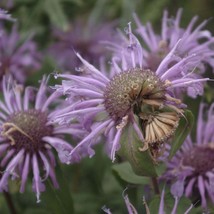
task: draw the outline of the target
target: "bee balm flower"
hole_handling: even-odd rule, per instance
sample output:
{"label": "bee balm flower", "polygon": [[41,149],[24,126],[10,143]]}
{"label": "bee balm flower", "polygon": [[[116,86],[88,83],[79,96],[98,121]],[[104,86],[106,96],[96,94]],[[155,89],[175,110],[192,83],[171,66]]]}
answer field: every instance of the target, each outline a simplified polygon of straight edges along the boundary
{"label": "bee balm flower", "polygon": [[[62,85],[55,87],[59,90],[64,92],[74,103],[63,110],[56,120],[61,121],[80,119],[85,126],[89,126],[90,134],[86,137],[72,150],[71,154],[75,154],[82,147],[91,148],[92,143],[95,139],[102,134],[107,137],[110,150],[111,159],[115,160],[115,152],[119,150],[121,138],[124,132],[128,132],[132,133],[132,128],[143,145],[138,149],[144,151],[149,149],[154,158],[161,152],[159,150],[165,141],[169,139],[174,133],[179,122],[179,119],[182,114],[182,101],[173,96],[173,91],[177,88],[182,87],[184,88],[189,87],[198,82],[207,81],[209,78],[197,79],[192,78],[189,74],[194,66],[200,62],[200,57],[196,56],[188,56],[182,59],[169,68],[167,66],[175,55],[179,42],[174,47],[163,60],[157,69],[153,71],[143,68],[142,48],[139,42],[131,31],[131,26],[129,23],[128,36],[129,46],[122,51],[119,59],[113,58],[110,78],[106,73],[99,70],[85,60],[78,54],[77,55],[83,64],[82,72],[81,76],[77,76],[68,74],[58,74],[57,76],[63,78]],[[181,79],[180,76],[181,72],[185,73]],[[91,149],[89,156],[93,154]],[[130,137],[130,144],[133,142]]]}
{"label": "bee balm flower", "polygon": [[184,188],[184,192],[187,197],[195,197],[195,199],[199,200],[204,208],[207,206],[209,199],[214,203],[214,155],[213,157],[214,147],[214,104],[212,104],[207,114],[204,112],[205,104],[201,104],[197,123],[197,127],[196,142],[192,141],[191,137],[189,136],[181,148],[167,165],[168,167],[167,171],[164,176],[169,181],[177,180],[172,187],[175,190],[179,190],[180,188]]}
{"label": "bee balm flower", "polygon": [[[15,83],[9,79],[3,78],[3,89],[4,101],[0,101],[0,110],[1,108],[0,119],[1,130],[0,139],[0,162],[3,173],[0,182],[0,191],[7,190],[8,188],[8,180],[11,175],[12,180],[19,178],[21,181],[20,192],[24,192],[26,182],[30,172],[32,171],[33,177],[33,191],[36,192],[37,201],[39,202],[40,198],[40,192],[45,190],[44,182],[49,176],[52,181],[55,188],[58,188],[58,184],[55,175],[54,168],[56,163],[53,150],[57,153],[61,162],[68,164],[74,161],[78,161],[79,157],[75,156],[71,157],[69,154],[73,148],[66,140],[62,139],[62,135],[74,133],[78,136],[83,135],[83,133],[78,125],[64,126],[56,126],[52,124],[53,116],[57,114],[57,110],[51,110],[50,107],[55,103],[55,99],[59,98],[60,94],[56,92],[46,97],[47,92],[46,81],[44,77],[33,101],[32,91],[33,93],[32,87],[27,87],[24,91],[24,95],[22,98],[21,93],[22,89],[20,85],[15,85]],[[40,175],[41,168],[45,169],[44,177]]]}
{"label": "bee balm flower", "polygon": [[33,71],[35,71],[39,69],[41,65],[41,56],[37,49],[36,43],[29,39],[22,41],[19,34],[17,30],[17,26],[15,25],[14,25],[10,33],[6,32],[4,28],[0,26],[0,81],[1,81],[4,75],[8,74],[12,75],[14,79],[16,79],[19,83],[23,83],[28,75]]}
{"label": "bee balm flower", "polygon": [[[207,65],[208,63],[213,69],[214,65],[214,57],[213,50],[214,38],[211,33],[207,30],[203,29],[207,24],[208,20],[203,21],[201,24],[196,27],[194,27],[197,21],[198,17],[196,16],[192,18],[192,19],[186,28],[182,28],[180,25],[180,22],[182,14],[182,9],[179,9],[177,13],[175,18],[168,17],[168,12],[164,10],[162,21],[162,25],[161,32],[158,34],[155,33],[150,23],[143,25],[140,21],[136,15],[133,15],[137,25],[137,31],[140,36],[145,44],[145,48],[143,48],[143,56],[145,60],[144,67],[152,70],[156,70],[166,55],[173,49],[177,42],[181,39],[181,41],[176,51],[177,57],[183,58],[187,56],[196,55],[201,57],[201,62],[195,65],[195,67],[190,75],[195,79],[200,78],[202,74],[206,71]],[[191,87],[187,88],[188,95],[194,98],[198,95],[203,95],[203,84],[197,83],[195,87]],[[173,65],[173,61],[167,66]],[[182,72],[179,74],[182,79]]]}
{"label": "bee balm flower", "polygon": [[[146,63],[148,68],[152,69],[156,69],[161,62],[164,57],[170,52],[179,39],[183,39],[177,50],[177,55],[182,57],[194,54],[198,54],[202,56],[203,60],[212,66],[214,65],[214,60],[211,45],[213,44],[214,40],[211,34],[208,30],[202,30],[207,25],[208,20],[203,21],[200,25],[194,28],[194,26],[198,20],[197,16],[193,17],[188,26],[185,28],[180,27],[180,22],[182,14],[182,9],[179,9],[177,13],[175,18],[168,17],[168,11],[164,11],[162,21],[162,26],[160,34],[156,34],[153,29],[151,24],[147,23],[144,27],[141,23],[137,16],[133,15],[137,25],[137,31],[145,43],[148,50],[144,49],[144,55]],[[204,66],[200,67],[201,72],[204,72],[205,68]]]}

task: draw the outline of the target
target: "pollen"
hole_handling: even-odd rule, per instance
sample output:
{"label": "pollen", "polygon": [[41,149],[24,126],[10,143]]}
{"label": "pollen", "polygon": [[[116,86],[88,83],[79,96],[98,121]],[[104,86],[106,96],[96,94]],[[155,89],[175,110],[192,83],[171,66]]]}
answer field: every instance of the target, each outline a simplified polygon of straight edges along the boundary
{"label": "pollen", "polygon": [[213,148],[214,143],[211,143],[207,145],[199,145],[201,146],[195,145],[190,152],[185,154],[184,159],[183,157],[182,165],[187,166],[194,168],[194,171],[195,175],[199,175],[206,174],[206,172],[212,171],[214,168],[214,146]]}
{"label": "pollen", "polygon": [[33,110],[23,111],[17,112],[11,115],[3,125],[2,129],[2,136],[8,139],[10,144],[14,147],[19,150],[23,148],[24,148],[28,151],[33,151],[41,149],[44,145],[42,138],[45,136],[50,136],[52,132],[53,128],[51,125],[46,125],[47,121],[47,114],[38,110],[32,109]]}
{"label": "pollen", "polygon": [[155,74],[155,73],[149,70],[143,70],[139,68],[135,68],[123,72],[113,77],[107,86],[104,95],[104,102],[106,110],[113,119],[116,120],[121,119],[128,114],[131,110],[139,112],[141,111],[141,107],[145,104],[158,105],[165,99],[165,88],[164,84]]}

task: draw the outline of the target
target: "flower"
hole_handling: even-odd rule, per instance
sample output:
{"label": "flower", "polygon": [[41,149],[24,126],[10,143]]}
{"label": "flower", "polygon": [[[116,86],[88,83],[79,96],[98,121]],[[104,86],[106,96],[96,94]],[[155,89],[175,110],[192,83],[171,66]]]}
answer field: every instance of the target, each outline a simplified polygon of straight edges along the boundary
{"label": "flower", "polygon": [[[142,143],[141,151],[149,150],[154,158],[159,154],[161,145],[173,135],[183,111],[182,101],[173,96],[173,90],[180,87],[186,88],[198,82],[207,81],[208,78],[197,79],[191,78],[190,74],[194,66],[200,62],[200,57],[193,55],[185,57],[169,68],[167,66],[172,60],[179,45],[179,41],[163,60],[157,70],[153,71],[143,68],[142,48],[139,42],[132,33],[130,23],[128,31],[130,45],[121,52],[120,61],[113,58],[112,63],[113,68],[111,70],[110,77],[90,64],[77,53],[78,58],[83,62],[82,72],[80,76],[68,74],[58,74],[55,76],[63,78],[62,85],[56,86],[56,90],[63,91],[73,103],[72,105],[63,110],[62,114],[55,118],[59,123],[61,120],[69,122],[77,118],[82,122],[84,127],[89,127],[90,134],[86,137],[73,149],[71,154],[76,153],[82,147],[91,148],[91,143],[103,134],[108,138],[107,142],[110,148],[110,156],[113,161],[115,160],[115,153],[119,150],[121,137],[125,133],[132,133],[132,128]],[[183,78],[178,77],[183,71]],[[132,144],[132,139],[128,139]],[[92,156],[92,152],[88,154]]]}
{"label": "flower", "polygon": [[[153,29],[151,23],[147,23],[146,26],[143,26],[137,16],[138,15],[133,15],[137,25],[137,31],[145,43],[147,48],[144,51],[144,55],[146,59],[147,67],[151,69],[156,69],[162,60],[166,55],[172,49],[179,39],[183,39],[179,46],[177,50],[177,54],[182,57],[189,55],[196,54],[201,55],[204,61],[214,67],[214,61],[213,54],[211,54],[211,44],[213,44],[214,40],[211,34],[208,30],[202,30],[206,24],[207,24],[208,20],[203,21],[201,24],[194,29],[194,26],[198,18],[197,16],[193,17],[186,29],[181,27],[180,26],[180,21],[182,14],[182,9],[179,9],[177,13],[175,18],[168,18],[168,12],[164,10],[162,21],[162,26],[160,34],[156,34]],[[205,71],[205,67],[203,66],[199,68],[203,72]]]}
{"label": "flower", "polygon": [[[25,190],[25,185],[31,170],[33,175],[33,182],[32,187],[34,192],[36,193],[37,201],[40,202],[40,192],[45,190],[44,182],[49,176],[52,181],[54,187],[58,189],[58,184],[55,175],[54,168],[56,164],[53,150],[55,150],[61,162],[67,164],[79,160],[78,156],[69,157],[69,154],[73,148],[66,140],[62,138],[65,134],[69,134],[73,133],[76,137],[83,135],[84,131],[80,129],[79,125],[75,124],[68,126],[56,126],[52,124],[53,116],[57,114],[57,109],[51,109],[58,101],[60,95],[57,91],[48,96],[47,95],[47,88],[46,84],[47,80],[43,77],[39,88],[34,98],[34,89],[31,87],[27,87],[24,91],[23,98],[21,94],[23,89],[20,85],[16,85],[15,82],[4,77],[3,80],[3,89],[4,101],[0,101],[0,107],[1,111],[0,116],[0,125],[1,129],[0,140],[0,151],[2,175],[0,181],[0,191],[7,191],[9,178],[21,180],[20,192],[23,193]],[[44,169],[45,173],[41,177],[40,173],[41,169]]]}
{"label": "flower", "polygon": [[163,177],[164,178],[170,181],[176,181],[171,187],[176,191],[183,188],[186,197],[192,197],[196,200],[199,198],[203,207],[206,208],[209,198],[214,204],[214,160],[213,156],[214,148],[214,103],[213,103],[206,114],[206,121],[205,118],[205,104],[201,104],[200,107],[197,124],[197,128],[196,141],[193,141],[190,136],[188,137],[183,145],[173,158],[172,160],[167,163],[167,170]]}
{"label": "flower", "polygon": [[100,43],[101,41],[110,39],[113,32],[114,23],[105,23],[97,25],[98,24],[90,24],[84,23],[84,21],[78,18],[71,26],[70,24],[70,29],[65,32],[58,29],[54,29],[53,34],[54,39],[55,37],[55,42],[50,46],[49,51],[50,55],[54,58],[57,63],[58,67],[63,70],[73,70],[74,67],[79,67],[80,65],[79,61],[76,56],[75,51],[80,52],[89,62],[98,64],[100,58],[103,54],[105,50],[103,46]]}
{"label": "flower", "polygon": [[[141,49],[139,57],[141,61],[143,68],[148,69],[155,71],[162,63],[164,58],[169,54],[179,41],[179,45],[178,45],[174,54],[176,57],[171,58],[171,62],[169,61],[168,65],[165,65],[169,68],[177,62],[185,58],[196,56],[201,58],[198,64],[194,63],[194,67],[192,67],[192,72],[188,72],[189,77],[193,79],[201,78],[206,69],[206,64],[208,64],[212,67],[214,67],[214,54],[213,50],[214,38],[208,30],[201,30],[207,24],[208,20],[206,20],[194,29],[194,26],[197,20],[196,15],[190,22],[186,29],[180,27],[180,22],[182,11],[182,9],[179,9],[175,18],[168,18],[168,12],[164,11],[162,22],[161,34],[156,34],[153,29],[151,24],[142,25],[136,14],[134,16],[135,21],[137,25],[137,32],[140,36],[143,42],[143,46]],[[187,91],[188,95],[194,98],[198,95],[202,95],[203,93],[204,86],[202,82],[198,82],[187,87]],[[121,55],[122,50],[121,49],[121,43],[124,47],[128,47],[130,44],[121,32],[121,36],[120,42],[115,43],[109,42],[108,43],[114,51],[116,56]],[[139,46],[138,41],[133,37],[132,47],[129,48],[134,48],[138,51],[140,49],[134,46]],[[181,70],[175,78],[182,78],[188,74]],[[179,94],[183,94],[182,88],[176,91]]]}
{"label": "flower", "polygon": [[[138,214],[137,210],[136,209],[133,205],[129,200],[128,195],[124,195],[124,198],[125,202],[128,212],[128,214]],[[163,189],[161,195],[161,197],[159,207],[158,214],[164,214],[166,213],[164,203],[165,189]],[[177,213],[178,206],[179,202],[179,200],[181,196],[176,195],[173,195],[175,200],[175,202],[172,211],[169,213],[173,214]],[[145,206],[147,214],[150,214],[150,211],[148,206],[146,202],[144,196],[143,198],[143,202]],[[113,213],[109,209],[104,206],[103,208],[102,208],[104,212],[108,214],[112,214]],[[193,205],[192,205],[183,213],[186,214],[190,212],[190,211],[193,207]],[[169,212],[168,210],[167,214]]]}
{"label": "flower", "polygon": [[17,25],[14,25],[10,33],[7,33],[5,29],[2,27],[0,27],[0,71],[1,69],[0,76],[0,80],[2,80],[3,75],[7,74],[8,73],[14,77],[18,82],[23,83],[25,80],[27,75],[39,69],[41,65],[41,55],[37,50],[36,43],[31,40],[31,38],[28,38],[28,39],[24,41],[21,39],[19,34],[17,30]]}

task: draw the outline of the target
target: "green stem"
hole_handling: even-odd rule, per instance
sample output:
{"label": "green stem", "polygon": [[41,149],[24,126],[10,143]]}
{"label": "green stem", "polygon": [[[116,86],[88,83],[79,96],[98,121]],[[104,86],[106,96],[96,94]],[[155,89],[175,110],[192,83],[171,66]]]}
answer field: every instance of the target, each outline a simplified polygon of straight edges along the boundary
{"label": "green stem", "polygon": [[7,204],[8,208],[9,209],[11,214],[17,214],[15,207],[10,194],[9,192],[3,191],[3,194]]}
{"label": "green stem", "polygon": [[156,177],[153,177],[151,178],[154,190],[155,194],[160,194],[160,192],[158,182]]}

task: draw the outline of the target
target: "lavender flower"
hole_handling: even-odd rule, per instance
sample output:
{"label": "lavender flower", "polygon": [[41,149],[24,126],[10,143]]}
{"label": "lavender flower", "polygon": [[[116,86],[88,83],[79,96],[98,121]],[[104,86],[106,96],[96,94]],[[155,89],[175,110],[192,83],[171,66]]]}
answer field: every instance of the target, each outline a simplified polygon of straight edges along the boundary
{"label": "lavender flower", "polygon": [[[168,29],[167,27],[165,14],[164,19],[164,23],[162,29],[163,38],[157,35],[155,35],[150,24],[146,27],[140,25],[139,20],[135,18],[138,25],[138,31],[145,41],[144,41],[149,47],[149,51],[145,48],[141,48],[140,55],[143,68],[152,70],[153,71],[157,70],[163,61],[167,54],[169,54],[179,41],[179,44],[174,52],[174,57],[171,57],[171,59],[166,66],[169,69],[175,64],[185,58],[192,57],[197,57],[198,63],[194,62],[194,66],[188,62],[185,66],[191,67],[191,72],[188,72],[188,75],[191,79],[197,79],[202,78],[201,75],[205,70],[205,66],[206,62],[213,66],[213,57],[214,55],[211,46],[214,42],[214,38],[209,33],[201,32],[200,29],[204,26],[206,21],[195,30],[191,32],[192,26],[196,20],[196,17],[195,17],[186,31],[180,29],[180,27],[178,31],[178,24],[174,26],[177,26],[176,30]],[[118,43],[107,42],[107,44],[110,44],[110,48],[115,52],[115,58],[121,55],[121,52],[124,52],[124,48],[132,48],[136,51],[139,49],[135,46],[139,46],[139,42],[134,36],[131,44],[121,32],[121,41],[118,45]],[[203,93],[204,86],[201,81],[193,84],[186,88],[188,95],[194,98],[198,95],[202,95]],[[178,72],[174,78],[178,79],[179,77],[182,78],[187,75],[187,73],[182,71]],[[200,44],[200,40],[207,34],[207,40],[204,44]],[[176,90],[176,94],[183,94],[184,90],[181,88]],[[178,13],[176,20],[179,24],[179,18],[181,14],[181,9]],[[171,41],[170,46],[168,45],[167,41]],[[127,57],[124,53],[124,57],[129,58],[129,54]],[[165,38],[167,34],[169,37]],[[183,33],[177,33],[185,31]],[[124,47],[121,49],[121,45]]]}
{"label": "lavender flower", "polygon": [[186,140],[182,147],[176,154],[173,158],[167,165],[168,169],[164,176],[169,181],[177,180],[172,186],[173,191],[179,191],[179,189],[184,189],[185,193],[185,196],[190,197],[199,197],[203,208],[207,207],[208,199],[210,199],[214,204],[214,160],[213,156],[214,148],[214,102],[206,115],[206,121],[205,118],[205,110],[204,112],[205,105],[201,103],[200,107],[197,124],[197,129],[196,142],[193,142],[190,135]]}
{"label": "lavender flower", "polygon": [[[25,190],[25,185],[31,171],[33,175],[33,182],[32,187],[34,192],[36,193],[37,201],[40,202],[40,192],[45,190],[44,182],[49,176],[52,181],[54,187],[58,189],[58,184],[55,175],[54,168],[56,164],[53,150],[55,150],[61,162],[68,164],[74,161],[78,161],[80,157],[76,156],[71,157],[69,154],[73,148],[69,143],[62,139],[62,135],[74,133],[74,136],[81,136],[85,132],[81,130],[78,124],[74,124],[70,126],[54,126],[52,123],[53,117],[57,114],[57,110],[51,110],[50,107],[58,102],[54,100],[60,97],[58,92],[53,93],[49,96],[47,96],[46,78],[42,79],[41,84],[34,98],[33,93],[35,90],[31,87],[27,87],[24,91],[23,97],[21,96],[22,88],[20,85],[16,85],[11,79],[6,79],[4,76],[3,81],[3,91],[4,101],[0,101],[0,107],[1,111],[0,116],[1,131],[0,140],[0,155],[1,159],[0,164],[3,171],[0,181],[0,191],[8,191],[8,178],[21,180],[20,192],[23,193]],[[43,176],[39,175],[42,168],[45,172]]]}
{"label": "lavender flower", "polygon": [[67,70],[73,70],[74,67],[79,67],[80,65],[79,61],[75,55],[75,51],[80,52],[89,62],[98,64],[100,58],[103,54],[105,50],[103,46],[99,43],[104,40],[110,40],[113,29],[114,23],[101,24],[97,25],[90,25],[82,21],[84,20],[77,20],[74,24],[70,26],[70,28],[66,33],[58,29],[55,29],[53,35],[56,41],[50,46],[49,51],[50,55],[54,57],[60,69]]}
{"label": "lavender flower", "polygon": [[8,73],[12,75],[18,82],[23,83],[25,80],[27,75],[39,69],[41,65],[41,57],[40,53],[38,53],[36,45],[37,44],[30,39],[32,38],[28,38],[28,39],[24,41],[21,39],[19,34],[17,30],[17,26],[15,25],[14,25],[11,32],[7,33],[3,27],[0,28],[0,78],[1,81],[3,76],[4,75]]}
{"label": "lavender flower", "polygon": [[[157,70],[163,61],[166,56],[170,53],[180,40],[179,44],[174,52],[174,57],[171,58],[171,62],[169,61],[167,65],[165,65],[168,69],[176,63],[181,60],[185,58],[192,57],[196,56],[201,58],[198,64],[194,63],[194,67],[192,67],[192,71],[188,73],[188,76],[192,79],[199,79],[206,69],[206,64],[208,64],[214,68],[214,54],[212,46],[214,42],[214,38],[209,31],[201,29],[208,23],[207,19],[194,29],[193,27],[197,20],[196,15],[191,21],[186,29],[181,28],[179,25],[182,12],[182,9],[178,10],[175,20],[174,18],[168,18],[168,13],[166,10],[164,13],[162,23],[162,28],[160,35],[155,33],[153,29],[151,24],[148,22],[146,26],[142,25],[136,15],[134,15],[134,18],[138,27],[137,31],[140,35],[142,40],[146,47],[141,48],[139,53],[141,58],[142,66],[145,69],[149,69],[153,71]],[[120,38],[120,43],[105,42],[110,45],[110,48],[115,52],[116,58],[121,55],[121,52],[125,52],[121,48],[121,44],[125,47],[129,47],[129,42],[121,32]],[[194,98],[198,95],[202,95],[204,91],[204,86],[201,81],[193,84],[186,88],[188,95]],[[130,47],[136,49],[134,50],[139,51],[138,44],[139,43],[137,39],[133,37],[133,41]],[[182,78],[187,75],[187,74],[181,70],[181,71],[176,73],[175,79]],[[182,88],[178,88],[176,92],[180,96],[184,94]],[[188,61],[185,66],[190,66]],[[129,58],[129,54],[128,56],[123,56]]]}
{"label": "lavender flower", "polygon": [[[211,48],[211,44],[213,44],[214,40],[211,34],[208,30],[202,30],[205,26],[207,24],[208,20],[203,21],[199,26],[194,29],[194,26],[198,18],[197,16],[193,17],[186,29],[180,27],[180,21],[182,13],[182,9],[179,9],[177,13],[175,18],[168,18],[168,12],[164,10],[162,21],[162,26],[160,34],[155,34],[151,24],[147,22],[146,27],[142,25],[136,15],[134,15],[135,20],[138,27],[137,32],[139,33],[146,45],[148,50],[144,49],[144,55],[146,59],[146,63],[148,68],[155,70],[161,62],[162,60],[172,49],[179,39],[183,39],[179,46],[177,50],[177,54],[181,57],[188,56],[188,55],[197,54],[202,56],[203,60],[209,64],[213,67],[214,65],[214,61],[213,54],[210,55]],[[203,65],[198,72],[205,72],[205,67]],[[206,40],[203,42],[201,41]]]}
{"label": "lavender flower", "polygon": [[[72,100],[73,104],[62,110],[62,114],[55,120],[60,122],[61,120],[69,122],[77,118],[81,120],[84,126],[90,130],[90,134],[86,137],[73,149],[71,154],[75,154],[81,147],[91,148],[91,143],[103,134],[107,137],[110,150],[110,156],[113,161],[115,160],[115,153],[119,150],[121,137],[124,132],[129,133],[134,132],[126,129],[133,129],[142,143],[141,151],[149,150],[154,157],[159,154],[161,145],[173,135],[175,130],[178,125],[180,117],[182,113],[182,104],[180,100],[173,97],[173,90],[180,87],[187,87],[194,86],[195,83],[200,82],[207,81],[209,78],[195,79],[189,75],[192,71],[193,67],[200,62],[200,58],[196,55],[187,56],[179,61],[169,68],[167,66],[172,60],[179,45],[179,41],[163,60],[157,70],[153,71],[143,68],[142,48],[139,42],[131,31],[131,25],[129,24],[128,34],[129,36],[129,46],[122,51],[120,57],[121,61],[117,61],[113,57],[112,64],[113,68],[109,77],[90,64],[78,54],[77,55],[83,64],[82,75],[78,76],[67,74],[58,74],[57,77],[67,79],[62,81],[62,85],[56,87],[59,91],[63,91]],[[89,156],[93,155],[93,150],[89,149]],[[179,77],[181,72],[183,72],[183,78]]]}
{"label": "lavender flower", "polygon": [[[137,210],[136,209],[129,200],[128,195],[125,195],[124,198],[125,202],[128,212],[128,214],[138,214]],[[164,214],[166,213],[165,208],[164,198],[165,194],[165,190],[163,188],[161,195],[160,203],[159,207],[158,214]],[[173,214],[176,214],[177,212],[179,201],[179,200],[181,196],[174,196],[175,200],[174,206],[171,212],[169,213]],[[143,202],[145,206],[146,210],[146,214],[150,214],[150,211],[148,206],[144,198],[143,197]],[[109,208],[103,207],[103,211],[108,214],[112,214],[112,213]],[[184,213],[184,214],[188,214],[192,208],[193,206],[192,204]]]}

